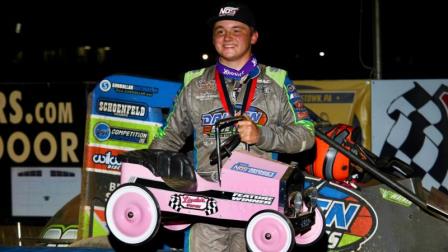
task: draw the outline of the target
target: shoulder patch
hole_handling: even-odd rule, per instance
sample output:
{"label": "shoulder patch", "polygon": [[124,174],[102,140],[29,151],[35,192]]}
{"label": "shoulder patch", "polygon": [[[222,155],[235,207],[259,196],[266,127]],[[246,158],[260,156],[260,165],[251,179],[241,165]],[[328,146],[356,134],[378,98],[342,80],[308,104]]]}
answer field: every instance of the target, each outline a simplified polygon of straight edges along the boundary
{"label": "shoulder patch", "polygon": [[205,69],[206,68],[201,68],[203,69],[193,70],[185,73],[184,78],[184,86],[187,86],[193,79],[198,77],[204,73]]}
{"label": "shoulder patch", "polygon": [[285,82],[286,76],[287,78],[287,73],[285,70],[273,67],[268,66],[267,68],[266,66],[266,75],[274,80],[275,84],[276,83],[283,88]]}

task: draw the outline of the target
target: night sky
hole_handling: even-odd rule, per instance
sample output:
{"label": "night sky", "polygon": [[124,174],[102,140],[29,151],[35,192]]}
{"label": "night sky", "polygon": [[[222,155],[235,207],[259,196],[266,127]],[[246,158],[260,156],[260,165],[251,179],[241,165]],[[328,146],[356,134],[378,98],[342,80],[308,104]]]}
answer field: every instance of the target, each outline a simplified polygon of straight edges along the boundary
{"label": "night sky", "polygon": [[[114,73],[126,73],[164,79],[180,81],[185,71],[210,65],[215,61],[210,31],[205,21],[212,15],[212,10],[220,1],[123,1],[116,4],[104,1],[58,1],[53,4],[16,3],[12,6],[0,3],[0,64],[1,70],[0,81],[61,81],[84,80],[95,81]],[[365,79],[374,78],[373,71],[372,0],[325,1],[321,0],[305,1],[246,1],[255,13],[261,38],[253,50],[260,63],[287,69],[292,79]],[[448,78],[448,51],[445,39],[448,20],[441,1],[383,1],[380,10],[382,58],[382,79]],[[203,52],[212,55],[208,61],[201,60]],[[16,33],[17,23],[21,24],[20,33]],[[326,52],[324,57],[319,56],[319,52]]]}

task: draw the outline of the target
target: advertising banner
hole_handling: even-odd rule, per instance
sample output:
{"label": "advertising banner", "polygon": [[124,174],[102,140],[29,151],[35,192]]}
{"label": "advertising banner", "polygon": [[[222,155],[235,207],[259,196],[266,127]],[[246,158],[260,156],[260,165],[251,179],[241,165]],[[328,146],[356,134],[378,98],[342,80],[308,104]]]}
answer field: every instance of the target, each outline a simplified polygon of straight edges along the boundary
{"label": "advertising banner", "polygon": [[376,233],[378,226],[378,217],[375,208],[362,195],[355,191],[328,181],[312,177],[308,177],[305,183],[305,188],[312,186],[318,188],[319,196],[318,201],[318,205],[322,211],[325,217],[325,225],[326,239],[328,242],[327,246],[329,251],[357,251],[369,241]]}
{"label": "advertising banner", "polygon": [[83,238],[106,235],[108,233],[104,216],[105,204],[110,193],[120,185],[120,169],[121,165],[117,156],[126,151],[138,149],[147,149],[153,140],[158,130],[163,124],[165,115],[161,109],[168,109],[173,105],[175,97],[180,87],[180,83],[145,78],[125,75],[113,75],[107,77],[99,82],[91,93],[88,100],[88,117],[86,129],[83,174],[78,238]]}
{"label": "advertising banner", "polygon": [[0,96],[0,184],[3,194],[3,201],[12,204],[2,204],[0,211],[1,219],[5,221],[14,217],[47,217],[52,216],[63,206],[80,192],[84,129],[86,113],[86,92],[88,83],[78,82],[74,83],[1,83]]}
{"label": "advertising banner", "polygon": [[386,80],[372,81],[372,126],[373,152],[380,156],[396,157],[413,167],[418,177],[422,178],[423,187],[429,190],[433,187],[442,191],[448,192],[448,109],[448,80],[431,79],[433,80]]}
{"label": "advertising banner", "polygon": [[306,106],[315,113],[323,120],[333,124],[341,123],[361,128],[363,145],[369,149],[371,144],[370,113],[370,80],[323,80],[319,81],[309,80],[298,80],[294,82],[299,90]]}

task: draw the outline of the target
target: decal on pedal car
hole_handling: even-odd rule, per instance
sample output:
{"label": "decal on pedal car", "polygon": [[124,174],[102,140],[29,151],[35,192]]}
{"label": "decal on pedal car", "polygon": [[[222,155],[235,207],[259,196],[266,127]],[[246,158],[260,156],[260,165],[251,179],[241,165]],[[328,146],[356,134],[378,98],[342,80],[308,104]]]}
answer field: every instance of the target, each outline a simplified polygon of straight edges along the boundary
{"label": "decal on pedal car", "polygon": [[175,194],[170,197],[169,206],[175,210],[175,211],[180,212],[182,208],[196,210],[204,211],[206,215],[210,215],[218,212],[217,201],[213,198],[184,194]]}
{"label": "decal on pedal car", "polygon": [[231,167],[231,170],[242,172],[255,175],[260,176],[271,178],[275,177],[277,173],[277,172],[270,171],[258,168],[252,167],[249,166],[249,164],[240,162],[238,162]]}
{"label": "decal on pedal car", "polygon": [[268,196],[256,195],[252,194],[238,193],[233,193],[232,198],[233,201],[247,202],[250,203],[267,205],[271,205],[274,199],[274,197]]}

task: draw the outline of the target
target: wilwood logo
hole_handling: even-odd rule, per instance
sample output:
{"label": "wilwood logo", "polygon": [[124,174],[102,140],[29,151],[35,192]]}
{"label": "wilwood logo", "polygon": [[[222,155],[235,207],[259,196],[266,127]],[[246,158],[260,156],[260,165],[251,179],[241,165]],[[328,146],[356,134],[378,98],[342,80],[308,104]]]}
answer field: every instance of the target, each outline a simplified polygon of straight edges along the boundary
{"label": "wilwood logo", "polygon": [[111,151],[109,151],[104,154],[98,153],[93,155],[92,158],[92,162],[97,165],[104,165],[108,168],[107,169],[119,170],[120,166],[121,166],[121,162],[119,162],[117,156],[114,156]]}
{"label": "wilwood logo", "polygon": [[307,178],[305,184],[305,188],[313,185],[319,188],[319,192],[318,205],[323,212],[325,217],[326,231],[328,235],[328,248],[334,251],[357,251],[374,235],[377,229],[377,215],[375,211],[368,201],[354,192],[330,182],[314,178]]}

